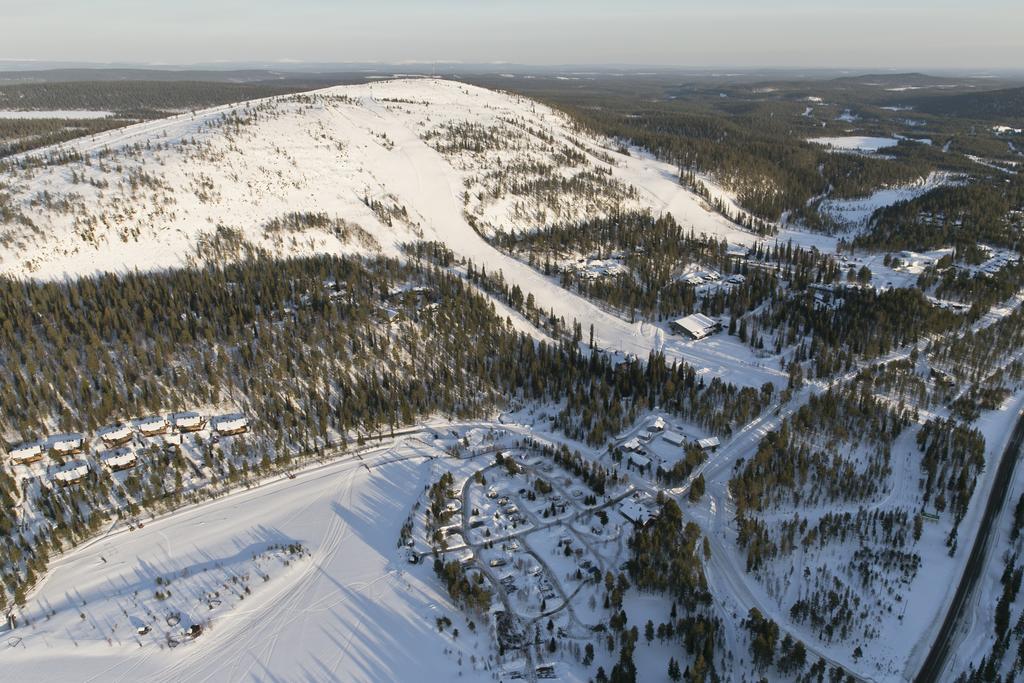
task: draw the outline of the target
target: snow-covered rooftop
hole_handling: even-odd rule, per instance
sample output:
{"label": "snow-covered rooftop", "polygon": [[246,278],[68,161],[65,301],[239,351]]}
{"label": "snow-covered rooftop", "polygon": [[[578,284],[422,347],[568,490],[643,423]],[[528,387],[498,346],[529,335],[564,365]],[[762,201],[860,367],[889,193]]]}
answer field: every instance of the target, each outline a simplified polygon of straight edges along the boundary
{"label": "snow-covered rooftop", "polygon": [[121,448],[105,453],[100,456],[100,460],[103,465],[109,468],[115,469],[129,466],[135,463],[137,458],[135,454],[131,449],[125,448]]}
{"label": "snow-covered rooftop", "polygon": [[719,323],[713,319],[700,313],[695,313],[673,321],[673,325],[683,330],[695,338],[698,339],[708,336],[718,327]]}

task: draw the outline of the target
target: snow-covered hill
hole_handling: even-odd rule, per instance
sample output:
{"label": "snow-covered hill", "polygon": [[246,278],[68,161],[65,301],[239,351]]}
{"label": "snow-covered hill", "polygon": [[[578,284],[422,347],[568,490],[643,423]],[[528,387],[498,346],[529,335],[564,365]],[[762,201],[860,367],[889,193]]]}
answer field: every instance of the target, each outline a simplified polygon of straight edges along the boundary
{"label": "snow-covered hill", "polygon": [[[731,338],[694,345],[659,325],[626,321],[565,290],[527,265],[495,249],[481,236],[496,230],[529,230],[545,223],[597,216],[620,209],[643,208],[670,213],[684,226],[740,244],[753,244],[758,238],[710,210],[703,200],[679,184],[675,168],[639,152],[621,153],[617,145],[581,132],[567,116],[526,98],[443,80],[406,79],[335,88],[221,107],[127,127],[19,158],[0,180],[0,273],[44,279],[228,260],[257,250],[281,256],[315,253],[398,254],[401,243],[434,239],[534,295],[539,308],[593,327],[598,345],[645,357],[653,348],[731,381],[752,386],[784,380],[782,373],[762,366],[746,346]],[[833,249],[834,240],[806,233],[786,233],[779,238]]]}
{"label": "snow-covered hill", "polygon": [[[398,244],[417,239],[438,239],[469,256],[479,257],[482,243],[471,226],[485,233],[495,230],[528,229],[541,224],[603,214],[618,207],[666,210],[698,229],[746,242],[753,238],[710,211],[677,184],[674,169],[663,163],[616,153],[610,145],[579,132],[565,115],[523,98],[444,80],[408,79],[330,89],[227,106],[127,127],[19,158],[20,168],[0,175],[4,222],[0,224],[0,272],[49,278],[97,272],[177,266],[195,259],[226,258],[251,247],[283,255],[317,252],[395,252]],[[276,221],[292,214],[318,213],[318,220]]]}

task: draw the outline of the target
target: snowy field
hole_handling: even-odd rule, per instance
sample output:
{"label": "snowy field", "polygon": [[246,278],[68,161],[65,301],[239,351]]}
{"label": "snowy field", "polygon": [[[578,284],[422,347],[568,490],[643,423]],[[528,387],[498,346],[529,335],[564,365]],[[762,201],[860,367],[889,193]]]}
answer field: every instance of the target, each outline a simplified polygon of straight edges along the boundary
{"label": "snowy field", "polygon": [[[969,602],[965,605],[960,630],[953,642],[957,645],[947,660],[945,673],[950,679],[986,654],[992,632],[992,611],[1001,592],[1000,577],[1004,568],[1003,561],[1013,517],[1013,506],[1024,488],[1024,475],[1018,463],[1003,512],[993,520],[997,526],[991,537],[986,567]],[[918,577],[907,610],[907,624],[920,629],[922,636],[909,654],[902,652],[907,672],[915,672],[924,660],[929,645],[941,626],[941,615],[945,613],[954,596],[962,569],[970,550],[970,542],[961,543],[952,561],[943,553],[939,552],[941,540],[935,539],[933,557],[924,558],[925,575]],[[1024,407],[1024,392],[1019,391],[1005,400],[997,410],[985,412],[976,425],[986,437],[986,467],[979,478],[972,503],[961,527],[961,539],[972,541],[984,512],[984,504],[991,492],[997,463],[1008,443],[1015,423]],[[901,629],[892,626],[893,637],[897,637]]]}
{"label": "snowy field", "polygon": [[[19,628],[0,654],[5,676],[22,681],[53,681],[74,670],[79,681],[170,681],[193,680],[358,681],[417,680],[427,670],[440,681],[472,676],[469,655],[486,653],[486,643],[473,638],[446,597],[428,565],[410,566],[399,553],[396,540],[414,494],[435,477],[437,450],[412,440],[406,444],[357,459],[353,457],[173,514],[131,532],[118,528],[56,561],[24,611],[31,624]],[[457,641],[436,632],[435,619],[443,615],[453,619],[465,636]],[[203,633],[192,641],[180,633],[191,624],[203,625]],[[306,554],[275,550],[299,543]],[[490,679],[480,671],[475,679]]]}
{"label": "snowy field", "polygon": [[842,226],[852,230],[863,229],[874,212],[878,209],[915,198],[939,187],[955,182],[949,174],[941,173],[932,173],[915,183],[880,189],[868,196],[851,199],[827,199],[821,202],[819,210],[832,218]]}
{"label": "snowy field", "polygon": [[899,140],[895,138],[863,136],[840,136],[836,137],[824,137],[810,138],[808,142],[828,147],[837,151],[853,151],[869,153],[873,153],[885,148],[897,145]]}

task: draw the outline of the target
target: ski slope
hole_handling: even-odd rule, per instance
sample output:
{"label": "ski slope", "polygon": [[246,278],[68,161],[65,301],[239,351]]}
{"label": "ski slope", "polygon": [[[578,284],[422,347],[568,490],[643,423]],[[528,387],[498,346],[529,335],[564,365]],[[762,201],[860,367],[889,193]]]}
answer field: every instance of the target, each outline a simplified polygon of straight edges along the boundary
{"label": "ski slope", "polygon": [[[536,228],[512,205],[525,203],[553,219],[578,219],[600,209],[584,198],[566,194],[538,208],[536,197],[509,194],[497,202],[474,203],[482,171],[542,163],[568,176],[600,168],[612,173],[607,192],[622,192],[619,206],[671,213],[684,227],[750,246],[759,238],[707,209],[702,200],[678,184],[674,167],[640,153],[620,154],[604,141],[582,135],[563,114],[521,97],[444,80],[408,79],[350,86],[227,106],[136,125],[73,141],[42,154],[74,153],[81,159],[35,166],[27,154],[19,160],[28,167],[3,174],[12,201],[33,227],[13,221],[0,226],[0,273],[44,279],[81,276],[99,272],[158,269],[241,257],[246,248],[282,256],[317,253],[401,255],[400,244],[420,239],[442,241],[460,255],[532,293],[540,308],[593,327],[599,346],[645,357],[653,349],[739,384],[756,386],[785,380],[779,369],[763,367],[746,346],[731,339],[707,340],[697,344],[669,334],[665,326],[628,322],[559,287],[557,283],[492,247],[467,220],[504,230]],[[466,125],[495,130],[513,140],[483,151],[439,152],[428,136],[447,125]],[[314,228],[275,235],[263,230],[268,221],[291,212],[321,212],[359,227],[352,237]],[[787,232],[778,238],[831,250],[835,240],[807,233]],[[559,160],[564,150],[588,150],[586,161],[568,165]],[[368,206],[368,202],[403,210],[392,221]]]}

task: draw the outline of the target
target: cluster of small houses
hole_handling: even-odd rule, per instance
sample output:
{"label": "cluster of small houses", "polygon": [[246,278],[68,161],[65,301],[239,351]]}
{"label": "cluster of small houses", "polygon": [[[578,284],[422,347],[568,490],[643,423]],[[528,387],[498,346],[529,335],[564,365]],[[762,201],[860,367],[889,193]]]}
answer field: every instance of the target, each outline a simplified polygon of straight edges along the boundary
{"label": "cluster of small houses", "polygon": [[[166,446],[179,446],[184,433],[198,432],[207,428],[208,418],[197,412],[181,412],[167,416],[153,416],[140,419],[131,424],[121,423],[110,425],[99,430],[96,435],[105,450],[96,457],[99,464],[111,471],[121,471],[134,467],[137,463],[137,456],[134,450],[128,447],[137,434],[143,438],[162,437]],[[63,460],[84,453],[88,446],[88,438],[80,433],[54,435],[43,440],[18,444],[8,449],[8,456],[12,465],[28,465],[41,461],[48,453]],[[90,463],[84,459],[75,459],[62,463],[53,474],[53,479],[57,484],[66,485],[78,483],[90,473]],[[212,431],[219,436],[228,436],[248,432],[250,420],[243,414],[227,414],[212,419]]]}
{"label": "cluster of small houses", "polygon": [[621,252],[615,252],[607,259],[602,259],[595,257],[585,258],[581,257],[569,265],[582,279],[594,280],[611,275],[628,272],[621,260],[626,256]]}
{"label": "cluster of small houses", "polygon": [[[651,463],[646,446],[657,436],[670,445],[681,448],[685,447],[688,437],[666,428],[666,422],[662,417],[658,417],[651,426],[622,444],[621,449],[629,454],[627,462],[642,471],[650,467]],[[713,436],[696,440],[697,445],[706,452],[713,452],[721,445],[718,437]]]}
{"label": "cluster of small houses", "polygon": [[978,271],[989,277],[993,276],[1003,269],[1010,265],[1015,265],[1020,262],[1020,256],[1009,252],[992,255],[988,260],[978,266]]}
{"label": "cluster of small houses", "polygon": [[[1010,251],[1001,250],[997,251],[985,245],[977,245],[987,256],[987,260],[976,267],[976,271],[986,276],[991,277],[1010,265],[1014,265],[1020,262],[1020,255]],[[927,267],[934,266],[939,261],[939,257],[910,251],[901,251],[893,256],[893,269],[902,270],[912,272],[918,272]],[[943,250],[947,253],[952,253],[952,250]]]}
{"label": "cluster of small houses", "polygon": [[738,273],[728,276],[723,280],[722,275],[713,270],[690,273],[683,277],[683,282],[695,286],[719,282],[723,282],[730,285],[739,285],[744,283],[746,279],[744,275]]}
{"label": "cluster of small houses", "polygon": [[[572,262],[568,266],[584,279],[594,280],[611,275],[627,272],[627,268],[622,261],[625,257],[624,252],[613,252],[607,260],[596,257],[581,257]],[[693,286],[699,286],[707,284],[722,283],[733,285],[744,284],[745,276],[737,273],[724,278],[718,271],[710,270],[690,272],[682,276],[682,281]],[[728,257],[743,261],[749,253],[743,248],[729,250]],[[637,248],[638,252],[643,250]]]}
{"label": "cluster of small houses", "polygon": [[893,269],[914,272],[918,272],[927,267],[934,266],[938,259],[932,256],[910,251],[901,251],[894,256],[892,263]]}

